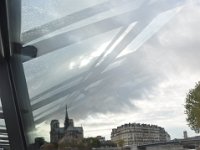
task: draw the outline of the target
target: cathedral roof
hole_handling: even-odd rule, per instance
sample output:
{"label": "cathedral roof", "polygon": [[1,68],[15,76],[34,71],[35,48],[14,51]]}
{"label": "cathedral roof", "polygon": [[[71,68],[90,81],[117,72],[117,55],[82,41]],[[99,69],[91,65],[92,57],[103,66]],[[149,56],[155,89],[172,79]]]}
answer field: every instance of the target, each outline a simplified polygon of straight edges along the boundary
{"label": "cathedral roof", "polygon": [[63,129],[65,128],[57,128],[54,130],[58,133],[63,134],[65,130]]}
{"label": "cathedral roof", "polygon": [[81,127],[75,127],[69,126],[67,129],[67,131],[76,131],[83,132],[83,128]]}

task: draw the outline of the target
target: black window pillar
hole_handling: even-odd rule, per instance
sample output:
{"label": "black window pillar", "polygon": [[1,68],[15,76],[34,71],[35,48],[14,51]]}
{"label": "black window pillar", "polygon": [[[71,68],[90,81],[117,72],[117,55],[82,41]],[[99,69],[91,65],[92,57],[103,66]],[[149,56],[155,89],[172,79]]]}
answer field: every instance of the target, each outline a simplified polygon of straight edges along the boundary
{"label": "black window pillar", "polygon": [[30,104],[27,87],[20,55],[22,48],[20,42],[20,38],[21,30],[20,32],[21,24],[21,0],[15,0],[9,1],[5,0],[1,0],[0,3],[0,96],[2,103],[3,114],[5,121],[8,135],[11,149],[14,150],[25,150],[30,142],[27,134],[34,130],[34,123],[33,119],[32,110]]}

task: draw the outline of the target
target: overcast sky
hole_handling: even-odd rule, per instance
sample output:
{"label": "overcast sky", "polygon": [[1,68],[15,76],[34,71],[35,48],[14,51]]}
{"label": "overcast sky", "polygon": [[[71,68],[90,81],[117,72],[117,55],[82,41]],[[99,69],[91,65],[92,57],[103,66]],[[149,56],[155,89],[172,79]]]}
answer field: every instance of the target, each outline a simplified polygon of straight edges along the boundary
{"label": "overcast sky", "polygon": [[[52,116],[38,125],[37,133],[42,133],[47,140],[49,137],[49,123],[51,119],[59,118],[62,123],[64,116],[66,103],[69,107],[69,116],[75,119],[75,125],[84,127],[84,136],[94,136],[101,135],[110,138],[111,129],[123,124],[136,122],[141,123],[155,124],[165,128],[172,138],[182,138],[184,129],[188,131],[189,136],[194,136],[195,134],[187,125],[184,109],[185,98],[188,91],[195,86],[195,82],[199,81],[200,73],[199,65],[200,63],[200,53],[199,49],[200,45],[200,32],[199,28],[200,20],[200,4],[198,0],[178,1],[174,2],[165,0],[159,1],[154,0],[150,1],[131,1],[125,0],[122,7],[116,6],[117,1],[112,0],[109,4],[110,9],[101,13],[63,28],[41,38],[29,42],[41,51],[52,48],[48,45],[42,45],[46,39],[55,36],[59,38],[59,34],[73,30],[77,33],[84,31],[87,36],[90,30],[78,30],[80,28],[107,18],[134,11],[139,11],[136,21],[130,22],[131,16],[127,15],[129,18],[122,19],[117,18],[110,25],[121,23],[119,27],[114,26],[109,31],[103,32],[107,27],[102,26],[91,30],[97,32],[97,35],[89,38],[81,39],[81,36],[70,36],[60,40],[70,44],[49,53],[40,52],[41,56],[28,62],[24,63],[24,67],[32,106],[36,103],[47,99],[54,102],[38,109],[34,112],[35,119],[40,118],[41,112],[52,109]],[[49,3],[46,5],[42,2],[38,3],[34,2],[34,7],[31,6],[33,2],[29,1],[23,2],[22,31],[26,31],[55,19],[59,18],[77,11],[106,2],[107,1],[93,1],[89,4],[82,0],[80,5],[76,5],[74,1],[61,5],[60,0],[55,4]],[[156,7],[165,9],[164,11],[160,10],[151,10],[150,6],[158,3]],[[60,43],[51,39],[48,43],[55,45]],[[37,97],[36,96],[46,91],[44,95]],[[61,84],[53,90],[48,90],[51,88]],[[110,42],[117,36],[115,43]],[[30,21],[28,16],[32,16]],[[108,48],[110,43],[113,44]]]}

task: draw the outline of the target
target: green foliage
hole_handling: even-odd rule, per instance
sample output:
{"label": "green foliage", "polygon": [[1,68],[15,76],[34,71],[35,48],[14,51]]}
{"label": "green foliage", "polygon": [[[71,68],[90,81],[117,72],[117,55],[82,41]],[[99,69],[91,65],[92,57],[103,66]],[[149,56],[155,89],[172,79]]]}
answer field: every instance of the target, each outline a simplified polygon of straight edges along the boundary
{"label": "green foliage", "polygon": [[64,149],[69,148],[67,149],[72,148],[83,149],[87,149],[88,145],[87,147],[87,144],[82,141],[70,140],[72,141],[66,141],[59,143],[59,147],[60,149]]}
{"label": "green foliage", "polygon": [[200,131],[200,82],[196,83],[196,84],[195,88],[190,90],[186,97],[186,102],[185,107],[186,111],[185,112],[187,115],[187,120],[188,124],[191,128],[193,130],[197,133],[199,133]]}
{"label": "green foliage", "polygon": [[88,138],[84,139],[84,143],[85,143],[89,146],[87,147],[93,148],[97,148],[101,146],[101,145],[100,141],[96,138]]}
{"label": "green foliage", "polygon": [[118,141],[118,145],[119,147],[123,147],[125,141],[121,139],[121,140]]}
{"label": "green foliage", "polygon": [[80,140],[82,141],[72,140],[64,140],[58,144],[59,149],[65,149],[69,148],[68,149],[72,148],[78,150],[92,150],[92,148],[97,148],[101,146],[101,145],[100,141],[96,138],[86,138],[84,139]]}

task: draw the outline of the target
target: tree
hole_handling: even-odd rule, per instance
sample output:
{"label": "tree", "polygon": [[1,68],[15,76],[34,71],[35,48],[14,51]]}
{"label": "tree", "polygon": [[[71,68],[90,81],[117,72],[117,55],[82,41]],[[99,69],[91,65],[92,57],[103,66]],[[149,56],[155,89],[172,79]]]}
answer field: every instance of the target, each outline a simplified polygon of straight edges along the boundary
{"label": "tree", "polygon": [[187,119],[186,119],[188,123],[188,124],[192,130],[193,130],[197,133],[199,133],[200,131],[200,80],[197,84],[196,82],[195,88],[190,90],[189,91],[189,92],[186,97],[186,102],[185,107],[186,111],[185,112],[187,115]]}
{"label": "tree", "polygon": [[122,139],[121,138],[118,142],[118,146],[122,148],[121,149],[123,148],[125,141]]}
{"label": "tree", "polygon": [[84,143],[85,143],[89,146],[87,147],[93,148],[97,148],[101,147],[101,143],[100,142],[97,138],[89,137],[90,138],[86,138],[84,139]]}

